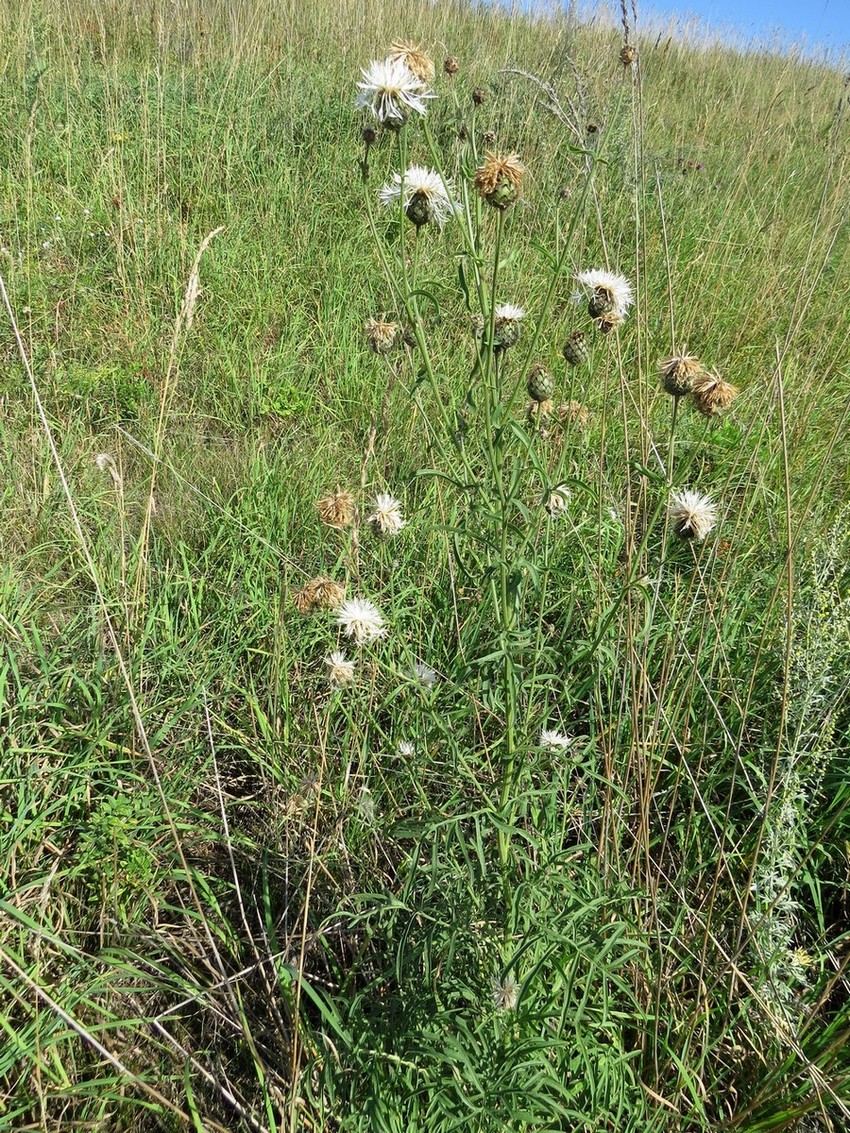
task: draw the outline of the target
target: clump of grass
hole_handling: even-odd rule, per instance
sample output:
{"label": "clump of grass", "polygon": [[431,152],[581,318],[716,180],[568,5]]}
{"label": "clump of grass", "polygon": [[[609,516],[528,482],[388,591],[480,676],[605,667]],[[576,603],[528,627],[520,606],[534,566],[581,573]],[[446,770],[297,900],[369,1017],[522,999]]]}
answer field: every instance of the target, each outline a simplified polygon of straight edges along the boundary
{"label": "clump of grass", "polygon": [[438,4],[416,16],[385,4],[239,12],[99,5],[2,8],[7,149],[0,268],[20,335],[0,379],[3,524],[0,807],[2,1020],[12,1041],[0,1059],[8,1128],[478,1129],[840,1129],[847,1121],[846,853],[846,471],[842,357],[848,328],[831,282],[845,274],[842,76],[819,64],[645,41],[626,20],[623,32]]}

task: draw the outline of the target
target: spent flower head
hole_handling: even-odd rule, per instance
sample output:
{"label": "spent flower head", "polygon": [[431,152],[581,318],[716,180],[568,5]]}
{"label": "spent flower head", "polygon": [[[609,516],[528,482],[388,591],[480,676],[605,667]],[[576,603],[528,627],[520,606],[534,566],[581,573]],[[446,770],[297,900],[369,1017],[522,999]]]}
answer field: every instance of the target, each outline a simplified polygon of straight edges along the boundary
{"label": "spent flower head", "polygon": [[659,362],[659,371],[663,389],[670,395],[674,397],[681,397],[691,392],[695,379],[706,372],[699,358],[684,351],[679,354],[675,354]]}
{"label": "spent flower head", "polygon": [[672,493],[668,509],[668,515],[676,534],[683,538],[703,541],[717,523],[717,507],[709,498],[694,490],[677,490]]}
{"label": "spent flower head", "polygon": [[718,375],[705,372],[694,379],[691,390],[694,403],[700,413],[707,417],[718,416],[728,409],[739,391],[736,387]]}
{"label": "spent flower head", "polygon": [[402,514],[402,507],[401,502],[388,493],[378,493],[374,502],[374,511],[368,516],[367,521],[375,533],[382,537],[389,538],[398,534],[406,524]]}
{"label": "spent flower head", "polygon": [[421,81],[426,82],[434,78],[435,68],[433,61],[418,46],[402,40],[393,40],[390,54],[388,58],[393,61],[402,62]]}
{"label": "spent flower head", "polygon": [[353,683],[355,678],[355,665],[354,661],[347,659],[344,653],[340,651],[334,651],[324,659],[327,670],[327,677],[331,685],[335,688],[341,688]]}
{"label": "spent flower head", "polygon": [[475,172],[474,184],[477,194],[495,209],[504,210],[517,201],[522,196],[522,186],[525,170],[517,154],[503,156],[487,151],[485,155],[485,161]]}
{"label": "spent flower head", "polygon": [[392,181],[381,189],[379,195],[383,204],[390,208],[397,207],[401,203],[409,220],[418,228],[430,222],[442,227],[446,221],[458,215],[462,206],[453,196],[453,189],[438,173],[421,166],[410,166],[404,174],[394,173]]}
{"label": "spent flower head", "polygon": [[338,613],[338,623],[343,629],[347,636],[353,638],[356,644],[361,645],[384,636],[387,631],[386,623],[376,606],[368,599],[355,598],[345,601],[340,607]]}
{"label": "spent flower head", "polygon": [[573,297],[577,303],[588,297],[588,310],[591,317],[613,324],[610,329],[624,320],[633,301],[633,290],[631,284],[624,276],[604,270],[593,269],[577,273],[574,277],[580,288]]}
{"label": "spent flower head", "polygon": [[381,61],[373,61],[368,68],[362,69],[363,81],[357,84],[360,92],[357,96],[355,105],[359,109],[369,109],[381,123],[391,127],[403,126],[411,112],[425,116],[427,109],[427,100],[436,96],[433,91],[428,90],[423,81],[413,73],[405,62],[391,57]]}
{"label": "spent flower head", "polygon": [[293,595],[294,604],[300,613],[305,614],[321,610],[338,609],[345,598],[345,587],[331,579],[326,577],[317,577],[307,582],[304,587]]}
{"label": "spent flower head", "polygon": [[352,495],[338,487],[336,491],[316,501],[316,507],[321,522],[327,526],[336,529],[341,529],[350,525],[354,519],[355,507]]}
{"label": "spent flower head", "polygon": [[370,317],[365,321],[364,327],[367,341],[370,348],[374,353],[382,355],[390,353],[398,341],[401,331],[399,324]]}

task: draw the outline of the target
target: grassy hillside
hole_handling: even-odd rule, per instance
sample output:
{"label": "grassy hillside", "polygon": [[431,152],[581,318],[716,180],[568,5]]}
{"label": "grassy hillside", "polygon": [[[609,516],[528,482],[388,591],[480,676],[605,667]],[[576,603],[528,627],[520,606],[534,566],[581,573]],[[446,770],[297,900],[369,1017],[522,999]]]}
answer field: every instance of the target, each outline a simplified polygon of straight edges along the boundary
{"label": "grassy hillside", "polygon": [[[0,439],[0,1130],[493,1131],[834,1131],[850,1128],[848,938],[850,583],[848,96],[843,74],[810,61],[644,38],[632,25],[518,18],[461,4],[133,2],[0,0],[0,274],[3,296]],[[428,97],[399,129],[354,106],[362,71],[400,39],[421,44],[437,66]],[[412,165],[436,171],[414,207],[380,191]],[[581,287],[585,271],[614,273],[614,283]],[[447,187],[446,224],[427,220]]]}

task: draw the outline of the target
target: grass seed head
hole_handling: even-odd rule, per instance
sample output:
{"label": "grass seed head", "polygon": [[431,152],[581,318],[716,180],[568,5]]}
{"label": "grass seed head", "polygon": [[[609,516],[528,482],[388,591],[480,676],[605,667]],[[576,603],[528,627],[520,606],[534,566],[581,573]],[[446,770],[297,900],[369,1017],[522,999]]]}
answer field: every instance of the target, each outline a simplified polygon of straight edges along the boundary
{"label": "grass seed head", "polygon": [[474,181],[477,194],[495,209],[504,210],[517,201],[522,195],[523,178],[526,171],[516,154],[506,156],[498,155],[488,151],[485,155],[485,161],[476,171]]}
{"label": "grass seed head", "polygon": [[444,60],[443,69],[446,74],[452,77],[458,73],[460,65],[458,59],[453,56],[449,56]]}
{"label": "grass seed head", "polygon": [[637,59],[637,48],[631,44],[625,44],[619,54],[619,58],[624,67],[628,67],[634,64]]}
{"label": "grass seed head", "polygon": [[472,93],[472,98],[474,105],[479,106],[485,102],[487,97],[487,92],[484,88],[476,87]]}
{"label": "grass seed head", "polygon": [[718,375],[703,372],[694,379],[691,390],[694,403],[700,413],[709,418],[720,415],[728,409],[739,392],[737,388]]}
{"label": "grass seed head", "polygon": [[417,46],[405,41],[396,40],[393,41],[389,58],[394,61],[399,61],[405,64],[415,77],[424,82],[430,81],[435,76],[435,67],[433,61]]}
{"label": "grass seed head", "polygon": [[334,529],[342,529],[349,526],[353,521],[355,513],[355,507],[352,495],[338,487],[336,491],[318,500],[315,505],[321,522],[325,525]]}

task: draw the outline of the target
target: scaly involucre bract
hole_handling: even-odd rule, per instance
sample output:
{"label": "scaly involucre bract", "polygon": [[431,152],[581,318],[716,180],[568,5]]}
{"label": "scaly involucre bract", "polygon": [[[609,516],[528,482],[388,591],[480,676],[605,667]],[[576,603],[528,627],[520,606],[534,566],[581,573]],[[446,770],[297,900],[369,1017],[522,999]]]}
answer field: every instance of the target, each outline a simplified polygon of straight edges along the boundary
{"label": "scaly involucre bract", "polygon": [[404,123],[411,112],[425,116],[427,109],[427,100],[435,97],[435,93],[427,89],[425,83],[414,74],[404,62],[398,59],[389,58],[382,61],[373,61],[368,68],[362,69],[363,81],[357,84],[359,91],[355,104],[358,109],[367,109],[383,124],[399,126]]}

